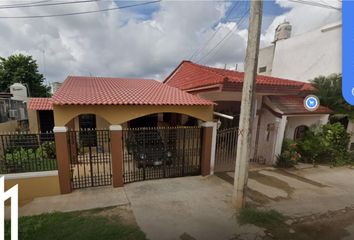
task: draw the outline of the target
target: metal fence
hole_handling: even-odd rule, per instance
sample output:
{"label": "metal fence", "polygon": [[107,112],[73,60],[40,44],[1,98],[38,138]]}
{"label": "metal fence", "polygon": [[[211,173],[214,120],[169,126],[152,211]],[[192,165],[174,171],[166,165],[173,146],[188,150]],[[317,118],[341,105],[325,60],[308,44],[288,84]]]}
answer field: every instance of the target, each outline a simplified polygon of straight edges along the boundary
{"label": "metal fence", "polygon": [[145,180],[186,176],[196,175],[200,175],[201,143],[202,129],[199,127],[158,127],[154,128],[132,128],[123,130],[123,175],[125,183]]}
{"label": "metal fence", "polygon": [[232,171],[235,169],[236,156],[237,152],[237,143],[239,132],[238,128],[231,128],[227,129],[224,129],[217,132],[216,142],[215,165],[214,170],[215,172]]}
{"label": "metal fence", "polygon": [[3,174],[14,173],[43,171],[56,170],[57,168],[56,154],[54,138],[54,133],[22,133],[4,134],[0,135],[0,173]]}
{"label": "metal fence", "polygon": [[110,148],[110,134],[109,130],[84,129],[77,131],[72,131],[68,132],[71,173],[71,180],[72,188],[75,189],[100,186],[111,185],[112,181],[111,153]]}

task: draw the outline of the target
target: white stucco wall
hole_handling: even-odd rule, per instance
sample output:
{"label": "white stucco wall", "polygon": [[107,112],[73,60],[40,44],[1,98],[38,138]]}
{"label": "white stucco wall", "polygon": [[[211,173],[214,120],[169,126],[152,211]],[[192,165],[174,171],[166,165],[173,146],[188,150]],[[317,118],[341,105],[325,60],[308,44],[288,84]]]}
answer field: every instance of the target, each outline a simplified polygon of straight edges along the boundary
{"label": "white stucco wall", "polygon": [[285,40],[279,40],[276,44],[272,69],[272,76],[297,80],[306,82],[318,76],[322,75],[326,76],[335,73],[342,73],[341,48],[341,43],[342,25],[337,23],[330,25],[321,28],[301,35],[295,36]]}
{"label": "white stucco wall", "polygon": [[[278,123],[279,119],[275,116],[268,110],[264,108],[263,107],[260,120],[259,133],[258,145],[256,154],[255,155],[256,158],[263,158],[266,160],[266,164],[270,165],[275,164],[276,159],[274,154],[275,148],[275,144],[277,136],[278,130]],[[268,126],[272,127],[273,128],[268,128]]]}
{"label": "white stucco wall", "polygon": [[[266,75],[270,76],[272,72],[272,68],[274,52],[274,45],[273,45],[260,49],[259,53],[258,62],[258,66],[257,73],[261,75]],[[261,67],[266,67],[266,72],[260,73],[259,71]]]}
{"label": "white stucco wall", "polygon": [[288,116],[287,121],[284,138],[289,139],[294,139],[294,135],[296,127],[303,125],[310,127],[315,124],[319,124],[323,125],[327,123],[329,115],[327,114],[321,114],[317,115],[313,115],[295,116]]}

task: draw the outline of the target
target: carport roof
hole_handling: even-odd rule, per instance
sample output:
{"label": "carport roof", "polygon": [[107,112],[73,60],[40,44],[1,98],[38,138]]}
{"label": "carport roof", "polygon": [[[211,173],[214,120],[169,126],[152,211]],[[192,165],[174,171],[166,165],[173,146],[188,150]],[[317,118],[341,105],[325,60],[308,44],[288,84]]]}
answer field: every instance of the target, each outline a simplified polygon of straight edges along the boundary
{"label": "carport roof", "polygon": [[286,115],[301,114],[328,114],[332,113],[332,110],[326,107],[321,105],[318,109],[312,112],[308,111],[304,106],[304,97],[292,96],[269,96],[270,101],[284,114]]}
{"label": "carport roof", "polygon": [[30,98],[28,104],[28,109],[33,110],[53,110],[53,107],[51,98]]}
{"label": "carport roof", "polygon": [[58,105],[213,105],[213,102],[185,92],[173,87],[154,80],[142,79],[117,78],[103,77],[95,77],[69,76],[57,91],[52,98],[53,104]]}

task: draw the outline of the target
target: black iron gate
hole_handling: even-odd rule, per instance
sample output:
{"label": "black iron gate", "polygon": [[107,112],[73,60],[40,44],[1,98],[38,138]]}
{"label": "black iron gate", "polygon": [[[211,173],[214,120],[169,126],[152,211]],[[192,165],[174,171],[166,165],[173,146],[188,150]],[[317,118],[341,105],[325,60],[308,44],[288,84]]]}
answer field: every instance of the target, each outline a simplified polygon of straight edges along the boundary
{"label": "black iron gate", "polygon": [[110,185],[112,184],[111,154],[110,151],[110,135],[108,130],[85,129],[78,131],[69,131],[69,138],[70,163],[71,167],[71,183],[73,189]]}
{"label": "black iron gate", "polygon": [[239,134],[238,128],[230,128],[228,129],[218,130],[216,140],[215,166],[214,169],[215,172],[234,171],[235,167],[237,148],[238,133]]}
{"label": "black iron gate", "polygon": [[154,179],[200,175],[201,143],[202,128],[198,127],[174,127],[162,128],[156,127],[154,128],[132,128],[123,130],[123,171],[124,183]]}

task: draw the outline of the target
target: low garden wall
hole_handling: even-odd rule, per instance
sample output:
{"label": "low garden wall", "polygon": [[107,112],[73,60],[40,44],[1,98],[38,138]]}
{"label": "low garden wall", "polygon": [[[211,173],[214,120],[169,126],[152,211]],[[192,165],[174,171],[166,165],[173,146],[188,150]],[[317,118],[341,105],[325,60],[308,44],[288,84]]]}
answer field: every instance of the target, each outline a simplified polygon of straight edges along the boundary
{"label": "low garden wall", "polygon": [[23,205],[35,198],[40,197],[58,195],[60,194],[58,171],[54,171],[34,172],[23,173],[7,174],[1,176],[5,176],[5,189],[7,190],[14,186],[14,185],[18,184],[19,197],[19,201],[20,205]]}

